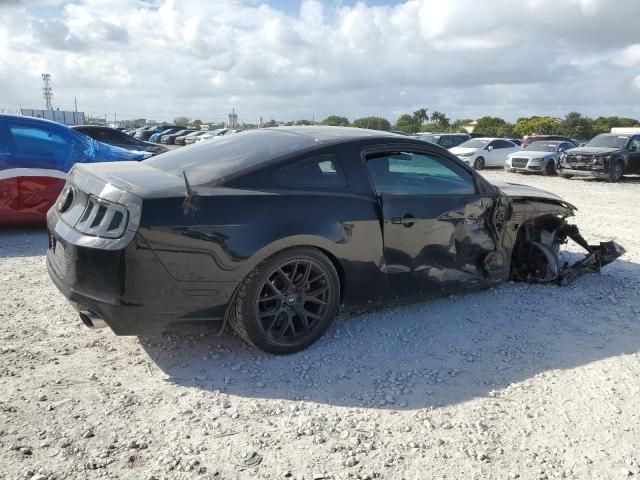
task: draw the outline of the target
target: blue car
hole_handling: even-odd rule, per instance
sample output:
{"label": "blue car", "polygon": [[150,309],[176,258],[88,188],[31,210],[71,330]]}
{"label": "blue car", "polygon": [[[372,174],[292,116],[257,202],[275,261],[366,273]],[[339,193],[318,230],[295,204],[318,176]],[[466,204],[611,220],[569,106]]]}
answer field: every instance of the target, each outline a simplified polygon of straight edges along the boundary
{"label": "blue car", "polygon": [[170,127],[158,133],[155,133],[149,137],[148,141],[154,143],[160,143],[161,141],[161,137],[164,135],[176,133],[181,130],[185,128],[183,127]]}
{"label": "blue car", "polygon": [[90,163],[120,161],[139,161],[151,156],[151,152],[134,152],[102,143],[79,133],[64,125],[36,118],[5,115],[0,115],[0,224],[27,223],[43,223],[46,219],[46,213],[55,202],[65,183],[67,174],[76,163]]}

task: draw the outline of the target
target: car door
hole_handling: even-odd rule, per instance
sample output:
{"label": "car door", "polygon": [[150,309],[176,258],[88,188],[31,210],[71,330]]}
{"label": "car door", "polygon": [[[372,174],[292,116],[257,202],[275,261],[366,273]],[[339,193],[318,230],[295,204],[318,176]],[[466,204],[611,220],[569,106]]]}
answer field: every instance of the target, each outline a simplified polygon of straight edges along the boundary
{"label": "car door", "polygon": [[498,246],[490,230],[490,213],[497,199],[482,196],[477,190],[474,176],[453,160],[433,153],[417,150],[388,150],[366,154],[368,169],[381,206],[384,250],[384,270],[388,277],[391,290],[395,295],[441,295],[451,291],[482,286],[496,275],[502,276],[505,271],[495,272],[488,276],[485,266]]}
{"label": "car door", "polygon": [[493,140],[483,148],[484,151],[478,156],[484,157],[485,161],[485,167],[497,166],[497,159],[500,155],[498,146],[499,144],[497,140]]}
{"label": "car door", "polygon": [[627,169],[627,173],[640,173],[640,135],[634,135],[631,139],[629,143],[629,161]]}
{"label": "car door", "polygon": [[18,174],[12,152],[12,148],[6,127],[0,123],[0,224],[5,223],[12,223],[16,221],[18,212],[19,197]]}
{"label": "car door", "polygon": [[9,130],[14,148],[14,161],[21,169],[18,178],[19,199],[18,208],[18,218],[25,221],[40,221],[44,219],[47,211],[54,202],[64,185],[67,171],[65,166],[69,164],[73,147],[70,133],[66,136],[64,132],[55,130],[48,125],[34,125],[30,123],[17,122],[9,126]]}
{"label": "car door", "polygon": [[493,148],[489,156],[490,161],[486,163],[487,166],[496,167],[503,167],[509,154],[514,152],[520,150],[516,145],[511,142],[504,140],[496,140],[492,142]]}

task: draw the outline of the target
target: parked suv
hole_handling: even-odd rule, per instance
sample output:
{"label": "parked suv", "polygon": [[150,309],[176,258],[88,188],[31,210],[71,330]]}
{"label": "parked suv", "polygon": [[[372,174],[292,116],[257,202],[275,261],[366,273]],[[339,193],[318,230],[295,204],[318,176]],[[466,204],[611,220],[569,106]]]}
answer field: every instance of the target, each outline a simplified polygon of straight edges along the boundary
{"label": "parked suv", "polygon": [[450,134],[444,133],[434,133],[432,134],[417,134],[416,137],[418,139],[436,144],[448,149],[455,147],[465,142],[471,138],[470,135],[461,133]]}
{"label": "parked suv", "polygon": [[592,176],[605,179],[611,182],[619,182],[624,174],[631,173],[640,173],[640,134],[633,135],[599,134],[582,147],[571,149],[561,156],[558,172],[561,177],[568,178],[575,176]]}

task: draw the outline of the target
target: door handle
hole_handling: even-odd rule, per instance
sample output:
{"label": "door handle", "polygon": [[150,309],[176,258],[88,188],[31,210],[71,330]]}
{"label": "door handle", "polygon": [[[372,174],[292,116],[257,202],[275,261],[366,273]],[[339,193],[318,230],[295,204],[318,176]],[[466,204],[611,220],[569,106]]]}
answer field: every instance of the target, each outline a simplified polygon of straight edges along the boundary
{"label": "door handle", "polygon": [[413,215],[409,214],[405,214],[401,217],[393,217],[391,220],[392,224],[400,224],[406,226],[404,227],[409,227],[413,226],[416,221],[416,219]]}

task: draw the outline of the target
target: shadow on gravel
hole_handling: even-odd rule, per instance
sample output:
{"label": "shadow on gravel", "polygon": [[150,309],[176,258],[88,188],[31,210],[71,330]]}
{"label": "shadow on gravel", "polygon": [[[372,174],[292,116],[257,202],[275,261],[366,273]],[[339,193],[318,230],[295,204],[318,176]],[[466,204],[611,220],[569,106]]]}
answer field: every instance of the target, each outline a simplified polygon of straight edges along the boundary
{"label": "shadow on gravel", "polygon": [[0,227],[0,258],[19,257],[29,257],[41,255],[45,255],[48,246],[46,226],[30,226],[8,227],[4,226]]}
{"label": "shadow on gravel", "polygon": [[601,274],[585,276],[566,288],[508,283],[491,290],[341,318],[316,345],[301,353],[285,357],[270,356],[247,347],[229,331],[219,339],[210,331],[198,334],[139,339],[149,356],[173,383],[205,391],[221,391],[236,396],[263,399],[305,400],[341,406],[395,409],[413,409],[460,403],[544,373],[551,375],[553,370],[575,368],[606,358],[640,351],[640,304],[637,293],[640,283],[640,265],[619,260]]}

